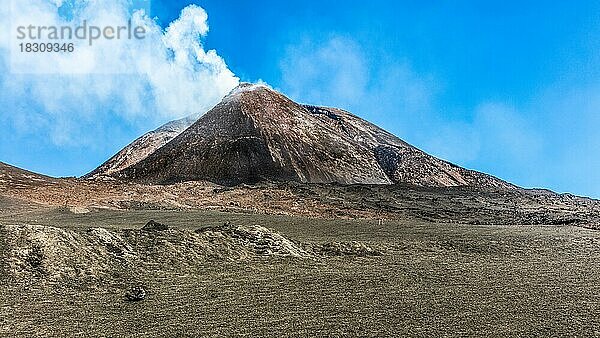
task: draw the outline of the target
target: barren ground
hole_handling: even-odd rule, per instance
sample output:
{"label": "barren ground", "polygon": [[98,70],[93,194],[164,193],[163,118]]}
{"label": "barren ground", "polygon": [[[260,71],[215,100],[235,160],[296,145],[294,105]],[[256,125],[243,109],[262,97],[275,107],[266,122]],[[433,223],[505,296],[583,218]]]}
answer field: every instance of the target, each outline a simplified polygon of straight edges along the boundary
{"label": "barren ground", "polygon": [[[140,210],[100,210],[80,215],[61,208],[0,217],[0,225],[41,224],[84,236],[89,228],[105,228],[115,233],[128,229],[140,229],[150,218],[168,224],[172,230],[152,235],[157,247],[184,233],[229,222],[243,226],[263,225],[302,245],[355,241],[386,250],[383,256],[340,256],[305,258],[265,255],[197,257],[184,264],[172,265],[161,252],[144,256],[153,259],[122,269],[116,266],[107,273],[74,278],[54,279],[43,274],[24,274],[25,278],[4,273],[0,298],[0,336],[32,337],[83,336],[266,336],[455,336],[495,336],[502,337],[543,336],[599,336],[600,314],[600,233],[572,226],[486,226],[441,224],[419,221],[321,220],[294,216],[276,216],[208,211]],[[145,301],[126,302],[123,295],[133,285],[143,285],[149,293]],[[3,226],[0,231],[4,240],[12,226]],[[192,250],[183,246],[176,250]]]}
{"label": "barren ground", "polygon": [[[600,233],[590,229],[598,226],[598,201],[544,192],[513,192],[475,191],[464,188],[430,189],[405,186],[388,187],[280,184],[227,188],[205,183],[186,183],[165,187],[65,179],[57,180],[16,172],[0,178],[0,337],[71,337],[75,336],[140,337],[173,336],[362,336],[455,337],[473,336],[504,337],[540,336],[600,337]],[[125,294],[136,285],[147,290],[145,301],[126,302]],[[140,230],[151,219],[169,226],[168,231]]]}

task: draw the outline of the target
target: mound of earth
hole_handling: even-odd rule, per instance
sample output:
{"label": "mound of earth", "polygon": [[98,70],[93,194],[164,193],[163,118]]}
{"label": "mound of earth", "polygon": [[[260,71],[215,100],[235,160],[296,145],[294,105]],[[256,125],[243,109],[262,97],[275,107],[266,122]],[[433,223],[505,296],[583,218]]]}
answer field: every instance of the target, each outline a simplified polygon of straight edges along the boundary
{"label": "mound of earth", "polygon": [[141,229],[111,230],[100,228],[93,228],[86,230],[71,230],[48,226],[30,225],[8,225],[0,226],[0,266],[4,270],[3,275],[22,281],[37,281],[53,283],[77,282],[83,280],[101,280],[109,276],[124,275],[152,270],[169,270],[195,266],[200,262],[210,260],[237,260],[261,257],[288,257],[300,259],[339,255],[368,256],[378,254],[378,252],[361,243],[345,243],[325,244],[307,251],[308,245],[293,241],[262,226],[240,226],[228,224],[216,227],[206,227],[194,231],[169,228],[156,222],[152,222],[149,230],[148,225]]}
{"label": "mound of earth", "polygon": [[311,254],[302,249],[299,243],[296,243],[268,229],[258,225],[248,227],[236,226],[229,224],[224,224],[223,226],[215,227],[208,227],[197,230],[198,233],[213,240],[225,239],[235,243],[248,249],[258,255],[271,255],[301,257],[305,258],[313,256]]}
{"label": "mound of earth", "polygon": [[168,230],[168,226],[164,224],[156,222],[157,221],[151,220],[142,228],[142,230],[149,231],[164,231]]}

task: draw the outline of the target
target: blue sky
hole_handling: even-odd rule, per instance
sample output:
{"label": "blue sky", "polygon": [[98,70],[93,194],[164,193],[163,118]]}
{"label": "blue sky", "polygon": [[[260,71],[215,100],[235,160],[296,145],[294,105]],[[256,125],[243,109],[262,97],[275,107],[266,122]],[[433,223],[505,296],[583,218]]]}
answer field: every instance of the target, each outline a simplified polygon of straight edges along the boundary
{"label": "blue sky", "polygon": [[[153,0],[150,13],[164,29],[179,17],[182,8],[194,3],[207,11],[210,30],[203,39],[203,49],[216,51],[234,75],[244,81],[264,81],[298,101],[342,107],[381,126],[423,150],[463,166],[489,173],[525,187],[545,187],[557,191],[600,197],[600,140],[597,136],[600,120],[600,3],[596,1],[559,2],[539,1],[454,1],[450,2],[396,1],[326,1],[172,1]],[[0,93],[0,103],[12,117],[0,126],[0,161],[56,176],[81,175],[92,169],[142,133],[178,115],[155,112],[151,118],[140,112],[128,115],[122,112],[129,104],[94,94],[95,105],[86,110],[85,116],[61,120],[69,134],[56,137],[47,123],[31,124],[31,121],[46,120],[48,105],[8,97]],[[103,81],[127,83],[127,75],[99,75]],[[19,122],[15,114],[30,114]],[[43,77],[44,81],[65,81]],[[5,63],[1,71],[9,72]]]}

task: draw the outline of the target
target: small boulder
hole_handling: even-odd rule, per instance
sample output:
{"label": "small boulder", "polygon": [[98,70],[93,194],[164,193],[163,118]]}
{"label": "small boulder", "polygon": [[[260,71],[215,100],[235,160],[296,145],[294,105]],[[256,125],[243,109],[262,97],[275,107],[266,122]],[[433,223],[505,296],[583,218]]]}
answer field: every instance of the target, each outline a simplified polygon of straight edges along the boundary
{"label": "small boulder", "polygon": [[130,289],[126,292],[125,297],[126,300],[131,302],[142,301],[146,298],[146,292],[144,288],[139,286],[137,286]]}
{"label": "small boulder", "polygon": [[142,229],[142,230],[147,231],[164,231],[168,230],[168,226],[164,224],[159,223],[153,220],[150,220]]}

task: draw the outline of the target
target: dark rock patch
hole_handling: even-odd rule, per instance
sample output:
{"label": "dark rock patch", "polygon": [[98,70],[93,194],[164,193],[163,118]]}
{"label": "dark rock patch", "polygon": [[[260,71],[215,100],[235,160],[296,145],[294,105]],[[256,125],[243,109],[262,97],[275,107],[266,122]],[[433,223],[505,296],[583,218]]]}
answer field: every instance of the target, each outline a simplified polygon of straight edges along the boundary
{"label": "dark rock patch", "polygon": [[165,231],[169,229],[169,228],[167,225],[159,223],[153,220],[152,220],[147,223],[146,223],[142,229],[144,231]]}
{"label": "dark rock patch", "polygon": [[128,290],[125,294],[125,299],[130,302],[137,302],[145,300],[146,296],[146,291],[143,287],[139,286],[135,286]]}
{"label": "dark rock patch", "polygon": [[44,266],[45,254],[44,256],[43,248],[37,243],[32,245],[31,249],[30,249],[25,258],[25,262],[27,263],[29,269],[33,272],[39,275],[45,275],[46,273]]}

